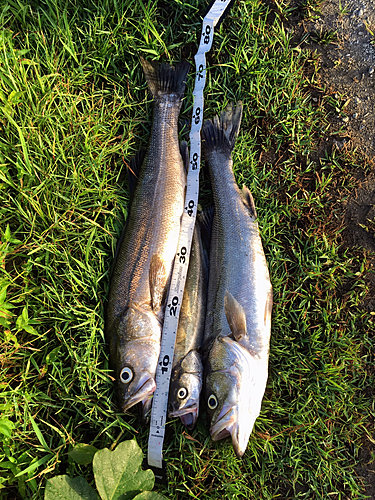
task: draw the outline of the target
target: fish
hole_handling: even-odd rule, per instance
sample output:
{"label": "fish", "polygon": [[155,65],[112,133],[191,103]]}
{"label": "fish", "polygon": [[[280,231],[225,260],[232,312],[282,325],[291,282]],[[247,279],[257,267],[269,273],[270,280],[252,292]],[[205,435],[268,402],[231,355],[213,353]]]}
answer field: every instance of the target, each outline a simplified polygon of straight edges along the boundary
{"label": "fish", "polygon": [[199,412],[199,403],[203,380],[203,366],[201,356],[201,347],[203,339],[208,283],[208,251],[210,231],[210,212],[206,211],[197,216],[192,242],[189,265],[179,319],[172,367],[169,397],[169,417],[179,417],[184,425],[189,431],[194,428]]}
{"label": "fish", "polygon": [[109,344],[110,365],[114,371],[117,389],[119,407],[124,411],[141,402],[141,416],[146,419],[151,407],[153,393],[156,387],[155,374],[159,356],[166,298],[179,237],[186,187],[186,168],[181,155],[178,134],[178,118],[185,90],[185,86],[190,63],[183,61],[173,66],[151,62],[141,58],[144,74],[154,100],[154,111],[149,146],[144,161],[140,164],[134,163],[128,172],[131,195],[130,206],[125,228],[117,249],[110,283],[106,319],[106,334]]}
{"label": "fish", "polygon": [[207,408],[211,437],[215,441],[231,436],[233,448],[238,457],[243,457],[256,419],[259,415],[268,377],[268,364],[273,296],[269,272],[261,240],[254,201],[250,191],[245,185],[240,189],[237,184],[233,172],[232,151],[239,132],[242,114],[242,102],[234,106],[230,103],[219,117],[204,122],[202,129],[206,157],[209,167],[214,203],[214,212],[209,264],[210,268],[203,351],[204,375],[203,397]]}

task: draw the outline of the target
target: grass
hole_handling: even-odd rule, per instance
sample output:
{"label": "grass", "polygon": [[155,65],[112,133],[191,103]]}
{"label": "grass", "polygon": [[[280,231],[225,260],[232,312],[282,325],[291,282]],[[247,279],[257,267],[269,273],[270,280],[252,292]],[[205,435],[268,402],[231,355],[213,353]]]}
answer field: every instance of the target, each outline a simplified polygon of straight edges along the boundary
{"label": "grass", "polygon": [[[100,0],[96,2],[11,0],[0,5],[0,232],[0,320],[1,328],[0,421],[0,499],[42,499],[46,478],[59,474],[82,475],[93,481],[92,469],[72,462],[67,453],[78,442],[114,448],[118,442],[135,436],[145,452],[149,433],[138,425],[136,409],[125,415],[117,411],[103,330],[109,273],[116,244],[127,215],[129,197],[125,178],[128,158],[147,143],[152,106],[137,54],[170,62],[193,58],[205,4],[198,1],[160,3],[130,0]],[[278,13],[268,22],[267,9],[257,0],[237,1],[216,34],[208,60],[209,68],[205,93],[206,117],[216,114],[230,99],[244,101],[243,123],[234,154],[236,179],[250,188],[256,202],[264,245],[274,288],[274,302],[269,381],[262,408],[243,461],[236,458],[229,442],[212,443],[203,414],[190,436],[175,419],[168,425],[165,451],[170,485],[157,489],[172,499],[364,498],[364,486],[355,472],[359,451],[371,428],[373,408],[367,389],[373,385],[373,347],[374,316],[365,311],[369,257],[362,249],[345,249],[341,244],[343,204],[357,186],[356,173],[368,168],[355,152],[336,151],[319,156],[316,152],[317,144],[332,134],[328,113],[335,105],[317,79],[318,63],[311,54],[293,45]],[[191,121],[193,79],[191,72],[181,119]],[[201,204],[210,204],[209,180],[205,168],[202,172]],[[312,89],[322,97],[319,107],[311,99]],[[285,1],[277,7],[287,15],[291,8]],[[305,9],[316,11],[317,4],[310,1]]]}

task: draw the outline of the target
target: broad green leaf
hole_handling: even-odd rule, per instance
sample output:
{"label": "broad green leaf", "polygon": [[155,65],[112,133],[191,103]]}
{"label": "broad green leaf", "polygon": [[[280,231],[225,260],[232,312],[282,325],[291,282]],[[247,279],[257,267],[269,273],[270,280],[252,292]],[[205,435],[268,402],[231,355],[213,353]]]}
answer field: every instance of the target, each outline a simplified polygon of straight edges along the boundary
{"label": "broad green leaf", "polygon": [[164,496],[158,493],[149,491],[145,491],[147,492],[143,492],[133,498],[133,500],[166,500],[168,499]]}
{"label": "broad green leaf", "polygon": [[25,323],[27,324],[29,320],[28,311],[26,306],[25,306],[22,311],[22,317]]}
{"label": "broad green leaf", "polygon": [[37,331],[29,324],[31,323],[35,323],[35,321],[29,319],[28,311],[26,306],[25,306],[22,311],[21,315],[17,318],[16,323],[16,327],[20,330],[24,330],[28,332],[28,333],[35,334],[37,335]]}
{"label": "broad green leaf", "polygon": [[154,483],[154,473],[150,470],[144,471],[140,470],[144,454],[134,439],[119,444],[113,452],[106,449],[100,450],[95,454],[93,462],[93,467],[97,489],[100,495],[103,500],[127,500],[132,499],[138,494],[145,490],[152,490]]}
{"label": "broad green leaf", "polygon": [[9,283],[5,283],[5,284],[0,290],[0,304],[2,304],[4,303],[6,298],[7,288],[9,285]]}
{"label": "broad green leaf", "polygon": [[0,463],[0,467],[4,469],[9,469],[13,471],[17,466],[14,462],[8,461],[3,461],[1,462]]}
{"label": "broad green leaf", "polygon": [[38,333],[32,326],[28,325],[24,326],[23,329],[27,332],[31,334],[38,335]]}
{"label": "broad green leaf", "polygon": [[11,237],[10,227],[8,223],[5,231],[4,236],[5,241],[9,241]]}
{"label": "broad green leaf", "polygon": [[[12,334],[10,330],[9,329],[5,329],[4,332],[4,338],[6,343],[12,341],[15,347],[19,348],[19,344],[16,335]],[[7,322],[4,320],[5,319],[0,317],[0,324],[4,326],[8,326],[5,324],[5,325],[3,324]]]}
{"label": "broad green leaf", "polygon": [[60,475],[48,480],[46,486],[44,500],[99,500],[97,493],[95,491],[87,482],[83,477],[71,478],[66,475]]}
{"label": "broad green leaf", "polygon": [[17,239],[18,238],[12,238],[10,229],[9,224],[8,224],[4,233],[3,237],[3,241],[5,242],[17,244],[22,243],[22,241]]}
{"label": "broad green leaf", "polygon": [[28,319],[27,310],[27,309],[28,308],[24,307],[21,315],[17,318],[16,323],[17,328],[20,330],[24,329],[25,326],[27,326]]}
{"label": "broad green leaf", "polygon": [[77,443],[74,447],[68,454],[75,462],[81,465],[87,465],[91,463],[96,452],[98,451],[96,447],[83,443]]}
{"label": "broad green leaf", "polygon": [[15,315],[8,310],[16,307],[16,306],[9,303],[4,302],[0,302],[0,315],[7,318],[10,318],[14,316]]}
{"label": "broad green leaf", "polygon": [[0,420],[0,433],[1,433],[7,437],[11,437],[11,433],[14,428],[15,428],[15,424],[7,418],[5,417],[1,417]]}

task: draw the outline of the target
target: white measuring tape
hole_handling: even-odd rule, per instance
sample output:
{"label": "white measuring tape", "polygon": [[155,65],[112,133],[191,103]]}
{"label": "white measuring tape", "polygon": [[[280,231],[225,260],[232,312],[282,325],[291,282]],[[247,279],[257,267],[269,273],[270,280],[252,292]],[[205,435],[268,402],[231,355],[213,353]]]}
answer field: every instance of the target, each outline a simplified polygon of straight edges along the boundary
{"label": "white measuring tape", "polygon": [[175,258],[164,321],[160,355],[156,373],[156,388],[153,398],[148,446],[148,462],[149,466],[162,469],[162,451],[167,415],[169,390],[176,335],[180,310],[185,284],[189,261],[190,251],[197,211],[199,187],[199,178],[201,147],[200,133],[203,119],[203,94],[206,78],[206,61],[205,54],[211,49],[214,32],[214,28],[231,1],[232,0],[216,0],[204,18],[201,38],[198,51],[195,57],[196,73],[194,92],[194,103],[190,137],[190,166],[187,178],[187,188],[178,246],[178,250]]}

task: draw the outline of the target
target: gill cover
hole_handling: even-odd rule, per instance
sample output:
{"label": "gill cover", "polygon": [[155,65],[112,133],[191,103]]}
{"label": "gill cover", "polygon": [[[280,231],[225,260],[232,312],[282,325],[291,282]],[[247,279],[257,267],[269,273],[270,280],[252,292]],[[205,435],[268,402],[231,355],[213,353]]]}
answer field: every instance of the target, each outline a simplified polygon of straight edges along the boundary
{"label": "gill cover", "polygon": [[119,342],[117,348],[117,364],[118,392],[121,409],[125,411],[139,402],[146,403],[152,395],[156,387],[154,379],[160,348],[159,342],[161,327],[160,322],[154,314],[151,309],[139,306],[137,303],[131,302],[126,312],[121,318],[118,325],[118,334]]}
{"label": "gill cover", "polygon": [[210,424],[210,433],[214,442],[231,435],[233,447],[238,457],[242,457],[244,453],[256,419],[259,415],[267,378],[267,364],[255,355],[251,354],[233,338],[220,336],[215,339],[209,354],[207,375],[205,381],[205,396]]}

